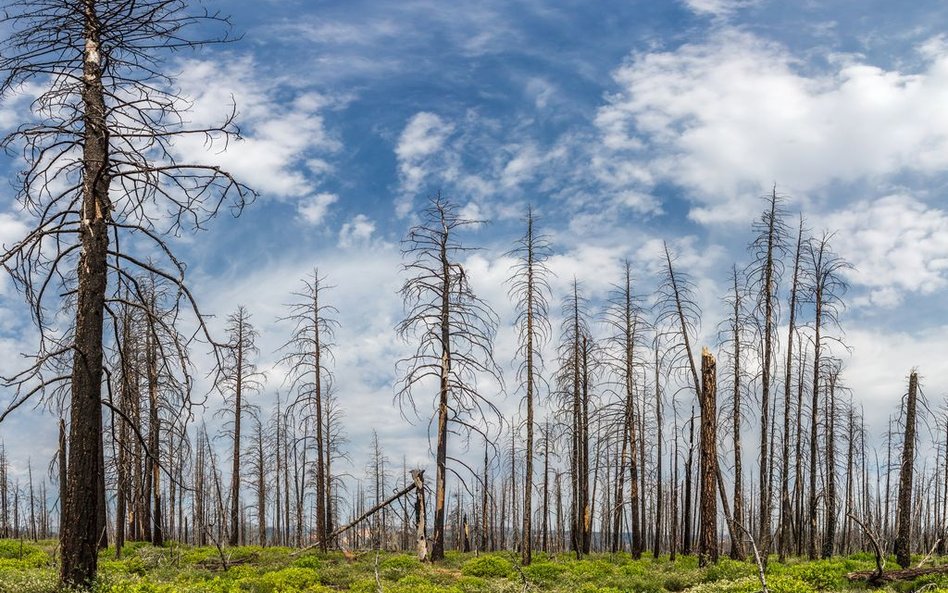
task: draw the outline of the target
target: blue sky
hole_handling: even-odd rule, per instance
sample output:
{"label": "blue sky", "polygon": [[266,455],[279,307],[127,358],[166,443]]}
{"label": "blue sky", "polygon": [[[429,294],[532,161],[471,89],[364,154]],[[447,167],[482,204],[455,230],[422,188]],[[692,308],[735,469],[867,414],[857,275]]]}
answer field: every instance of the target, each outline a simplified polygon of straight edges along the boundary
{"label": "blue sky", "polygon": [[[878,430],[896,406],[908,370],[918,364],[930,399],[937,402],[948,389],[945,331],[948,327],[948,217],[944,197],[948,166],[948,9],[942,2],[699,0],[640,2],[337,2],[236,0],[206,3],[231,13],[241,41],[183,56],[174,63],[182,91],[194,99],[193,121],[213,121],[233,98],[244,138],[220,154],[182,141],[180,154],[222,163],[262,194],[239,220],[224,215],[205,233],[175,241],[205,312],[216,315],[215,326],[240,303],[249,308],[260,331],[261,367],[271,375],[264,399],[282,386],[275,350],[290,331],[276,322],[301,278],[316,266],[329,277],[341,324],[336,348],[337,382],[358,469],[366,437],[374,426],[394,460],[424,461],[424,422],[409,430],[392,408],[394,362],[406,351],[392,330],[401,315],[399,242],[427,196],[440,189],[470,214],[493,222],[466,234],[464,240],[485,248],[467,262],[473,283],[501,314],[496,357],[509,372],[515,347],[511,307],[506,298],[507,252],[519,233],[526,204],[534,204],[554,245],[555,301],[575,274],[595,300],[603,297],[618,277],[621,258],[632,258],[644,293],[653,286],[662,238],[668,240],[700,288],[703,342],[713,343],[731,263],[745,264],[752,220],[762,207],[758,198],[776,184],[792,211],[803,209],[813,231],[838,230],[835,248],[855,265],[843,326],[852,352],[845,354],[845,381]],[[28,454],[44,465],[55,448],[55,420],[37,411],[0,426],[0,435],[22,467]],[[0,353],[5,361],[29,347],[31,333],[9,281],[0,281]],[[30,222],[5,193],[0,195],[0,242],[10,244]],[[0,126],[7,128],[25,117],[22,104],[0,105]],[[518,394],[510,393],[502,407],[513,416]]]}

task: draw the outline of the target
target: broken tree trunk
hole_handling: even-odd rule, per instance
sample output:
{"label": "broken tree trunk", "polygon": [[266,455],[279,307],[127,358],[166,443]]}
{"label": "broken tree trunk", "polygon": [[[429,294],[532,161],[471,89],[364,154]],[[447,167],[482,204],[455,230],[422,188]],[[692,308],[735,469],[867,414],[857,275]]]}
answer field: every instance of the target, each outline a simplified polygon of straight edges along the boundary
{"label": "broken tree trunk", "polygon": [[898,522],[898,532],[894,546],[894,550],[898,564],[904,569],[908,569],[911,564],[911,541],[912,491],[916,419],[916,409],[918,380],[917,373],[913,370],[910,375],[906,406],[904,439],[901,460],[897,518]]}
{"label": "broken tree trunk", "polygon": [[[391,496],[387,499],[368,510],[354,520],[332,531],[329,535],[330,541],[378,512],[412,491],[417,493],[416,509],[418,513],[418,547],[420,559],[424,559],[422,555],[422,546],[424,545],[424,556],[427,557],[427,544],[425,536],[425,519],[423,470],[411,470],[413,482]],[[292,554],[294,556],[313,548],[321,545],[319,541],[313,544],[305,547]]]}
{"label": "broken tree trunk", "polygon": [[702,361],[701,376],[702,380],[700,405],[701,421],[700,477],[699,534],[698,554],[699,566],[705,566],[709,562],[716,562],[718,558],[718,549],[716,535],[717,516],[716,495],[717,467],[716,444],[716,425],[717,419],[716,396],[716,361],[708,349],[704,348],[702,352]]}
{"label": "broken tree trunk", "polygon": [[416,547],[419,560],[425,562],[429,557],[428,545],[426,535],[426,519],[425,492],[423,478],[424,470],[412,470],[411,475],[417,496],[415,505],[417,522],[416,527]]}

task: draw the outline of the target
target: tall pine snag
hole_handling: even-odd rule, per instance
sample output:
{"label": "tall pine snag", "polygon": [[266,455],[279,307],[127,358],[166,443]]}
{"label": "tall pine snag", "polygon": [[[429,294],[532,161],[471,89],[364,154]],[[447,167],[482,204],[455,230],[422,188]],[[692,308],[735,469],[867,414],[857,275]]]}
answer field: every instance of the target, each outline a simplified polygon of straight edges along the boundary
{"label": "tall pine snag", "polygon": [[[797,314],[803,247],[804,221],[801,215],[798,227],[797,239],[794,253],[792,277],[788,310],[788,322],[784,384],[784,419],[781,461],[782,466],[780,487],[781,513],[780,518],[779,559],[783,562],[789,550],[792,534],[793,510],[791,506],[790,487],[791,403],[793,399],[792,388],[794,353],[794,342],[797,337]],[[802,410],[798,410],[798,414],[802,414]]]}
{"label": "tall pine snag", "polygon": [[[745,375],[746,355],[749,348],[747,335],[751,320],[745,308],[745,288],[742,284],[739,271],[735,265],[732,270],[730,295],[725,299],[725,304],[731,312],[719,331],[724,354],[729,358],[729,372],[724,374],[725,382],[730,381],[730,401],[725,404],[730,410],[730,422],[724,425],[730,430],[733,450],[733,503],[732,512],[733,520],[744,525],[743,460],[741,433],[748,405],[746,396],[747,384]],[[743,537],[734,537],[730,543],[730,558],[742,561],[746,556],[743,543]]]}
{"label": "tall pine snag", "polygon": [[832,250],[830,242],[833,234],[825,233],[818,239],[812,238],[806,243],[803,270],[803,287],[806,300],[814,306],[813,329],[813,369],[810,412],[809,477],[809,492],[807,508],[807,553],[810,560],[817,559],[817,518],[818,510],[817,471],[819,412],[822,386],[821,379],[827,375],[827,357],[824,349],[829,338],[826,334],[826,330],[838,325],[839,314],[844,304],[842,298],[848,288],[841,274],[851,266]]}
{"label": "tall pine snag", "polygon": [[546,237],[535,230],[535,220],[532,208],[527,211],[525,234],[518,240],[516,247],[508,254],[516,258],[508,284],[508,296],[514,300],[517,313],[515,322],[518,332],[519,343],[517,355],[521,360],[518,370],[518,378],[524,393],[523,401],[526,411],[525,471],[523,493],[523,514],[521,560],[523,565],[530,565],[532,558],[533,481],[535,410],[537,393],[542,385],[539,369],[542,364],[542,349],[550,337],[549,304],[550,290],[547,279],[550,273],[545,263],[550,255],[550,248]]}
{"label": "tall pine snag", "polygon": [[501,381],[500,370],[493,358],[493,341],[498,321],[491,307],[473,292],[461,259],[473,249],[462,245],[457,236],[464,228],[479,225],[481,221],[465,219],[458,212],[458,207],[438,194],[421,213],[421,223],[411,228],[403,243],[404,269],[408,277],[400,290],[407,316],[396,327],[399,337],[416,346],[413,354],[399,361],[400,385],[396,398],[403,412],[407,409],[420,417],[415,395],[430,389],[435,390],[434,415],[436,430],[436,474],[433,529],[430,557],[435,562],[444,558],[446,510],[445,505],[449,431],[469,434],[473,431],[485,434],[488,416],[500,417],[499,410],[479,386],[479,380],[487,379],[497,388]]}
{"label": "tall pine snag", "polygon": [[330,365],[334,336],[338,323],[334,317],[338,312],[336,308],[328,303],[325,294],[331,287],[327,286],[325,278],[320,276],[317,269],[310,276],[304,279],[302,289],[293,294],[295,301],[288,305],[289,314],[284,320],[293,324],[293,332],[281,349],[285,353],[280,362],[290,368],[287,375],[291,389],[296,394],[292,406],[300,409],[301,418],[313,431],[307,434],[315,441],[316,535],[320,550],[327,551],[330,520],[328,516],[330,490],[328,480],[329,433],[325,422],[327,390],[332,377]]}
{"label": "tall pine snag", "polygon": [[771,194],[765,198],[766,204],[759,220],[754,223],[755,238],[751,246],[755,256],[746,273],[756,294],[756,304],[755,311],[760,339],[760,384],[761,388],[760,407],[759,492],[759,517],[757,541],[765,564],[771,547],[772,486],[773,481],[770,469],[772,462],[770,447],[773,382],[772,374],[776,366],[777,320],[779,310],[778,285],[783,268],[782,261],[786,246],[787,229],[783,219],[782,197],[777,194],[775,186]]}
{"label": "tall pine snag", "polygon": [[220,381],[216,387],[226,397],[230,398],[230,418],[228,431],[232,439],[232,466],[230,496],[229,531],[229,545],[235,546],[242,542],[241,523],[240,488],[241,484],[241,456],[242,420],[250,406],[246,400],[247,394],[260,390],[262,375],[257,371],[254,359],[258,352],[255,344],[258,333],[250,321],[250,314],[243,306],[239,306],[235,312],[228,316],[226,330],[229,338],[224,355]]}
{"label": "tall pine snag", "polygon": [[619,539],[625,530],[624,516],[626,467],[628,471],[629,496],[628,501],[628,528],[633,558],[640,557],[644,547],[642,517],[638,511],[640,499],[639,484],[639,452],[642,447],[636,398],[641,361],[637,360],[639,346],[646,328],[638,297],[634,294],[631,261],[624,260],[622,281],[614,287],[610,295],[605,315],[605,321],[610,333],[603,349],[603,360],[614,380],[614,389],[618,396],[619,410],[616,434],[620,435],[621,445],[616,470],[615,502],[616,506],[612,520],[612,552],[618,551]]}
{"label": "tall pine snag", "polygon": [[569,473],[571,482],[570,511],[570,548],[578,558],[590,552],[591,540],[591,505],[589,486],[589,414],[591,367],[595,362],[594,345],[589,328],[587,302],[574,278],[571,291],[563,300],[560,344],[558,348],[560,368],[557,375],[557,391],[560,401],[561,413],[567,420],[566,431],[570,439]]}

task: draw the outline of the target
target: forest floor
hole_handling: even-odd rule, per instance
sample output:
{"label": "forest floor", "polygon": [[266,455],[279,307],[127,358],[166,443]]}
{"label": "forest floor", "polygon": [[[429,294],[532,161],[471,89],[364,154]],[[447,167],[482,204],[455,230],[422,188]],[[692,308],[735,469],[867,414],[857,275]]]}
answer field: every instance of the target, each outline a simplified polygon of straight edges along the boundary
{"label": "forest floor", "polygon": [[[681,593],[755,593],[761,589],[755,564],[724,559],[709,567],[698,568],[695,556],[679,556],[674,563],[664,556],[654,560],[650,554],[636,561],[627,554],[598,554],[579,561],[567,553],[555,557],[537,553],[533,564],[519,570],[511,553],[469,554],[449,552],[444,563],[422,564],[409,554],[362,552],[350,561],[337,551],[322,555],[312,550],[293,556],[294,549],[275,547],[240,547],[225,550],[230,566],[224,571],[216,548],[169,545],[161,548],[135,543],[124,547],[122,560],[114,560],[114,549],[100,555],[100,578],[95,593],[329,593],[339,591],[371,593],[517,593],[546,591],[577,593]],[[825,591],[867,591],[867,585],[846,580],[847,572],[874,568],[873,556],[865,553],[830,560],[770,562],[767,575],[768,587],[774,593],[813,593]],[[34,543],[0,539],[0,593],[52,593],[56,591],[55,541]],[[873,591],[948,593],[948,575],[931,575],[911,581],[898,582]],[[893,558],[886,565],[895,568]]]}

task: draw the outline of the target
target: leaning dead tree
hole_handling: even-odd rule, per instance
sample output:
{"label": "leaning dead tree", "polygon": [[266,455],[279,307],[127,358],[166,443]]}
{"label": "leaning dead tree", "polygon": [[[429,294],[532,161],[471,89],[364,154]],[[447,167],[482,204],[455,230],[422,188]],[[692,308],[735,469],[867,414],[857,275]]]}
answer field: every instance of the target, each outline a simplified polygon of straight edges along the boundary
{"label": "leaning dead tree", "polygon": [[[0,97],[27,97],[34,117],[5,138],[4,147],[21,155],[26,166],[18,181],[18,201],[35,222],[25,237],[0,253],[0,263],[10,274],[29,305],[40,336],[29,367],[3,380],[15,393],[0,414],[0,419],[37,394],[62,390],[68,394],[70,419],[67,487],[61,543],[61,582],[68,585],[87,587],[95,576],[101,515],[102,433],[103,348],[107,324],[116,325],[115,303],[136,293],[134,277],[146,269],[176,284],[179,302],[195,311],[200,331],[205,334],[201,316],[183,282],[184,266],[173,255],[163,237],[199,229],[225,206],[239,212],[254,194],[218,166],[195,163],[174,144],[183,135],[197,135],[219,151],[236,132],[232,110],[219,125],[192,126],[185,114],[189,106],[164,68],[170,52],[226,40],[228,34],[207,37],[210,26],[228,23],[216,14],[188,12],[184,0],[14,0],[8,3],[2,20],[8,36],[0,45]],[[52,320],[63,312],[74,319],[65,330]]]}
{"label": "leaning dead tree", "polygon": [[[378,513],[384,510],[410,493],[415,493],[416,537],[416,550],[419,560],[423,561],[429,558],[428,542],[426,534],[426,514],[425,499],[424,470],[411,470],[411,482],[407,484],[401,489],[376,505],[360,514],[357,518],[335,529],[328,535],[328,539],[333,539],[349,530]],[[321,540],[314,544],[298,550],[294,555],[324,544]]]}
{"label": "leaning dead tree", "polygon": [[407,316],[397,326],[398,335],[415,346],[414,354],[398,362],[402,383],[396,397],[402,410],[410,410],[416,417],[420,415],[415,397],[419,392],[435,388],[434,414],[436,429],[436,474],[433,529],[430,556],[435,561],[443,559],[446,511],[445,506],[449,431],[480,432],[487,438],[485,426],[489,416],[500,418],[499,410],[479,385],[479,380],[491,381],[493,390],[502,388],[500,370],[493,358],[493,341],[498,318],[488,304],[473,293],[461,258],[472,251],[457,239],[458,232],[481,222],[463,218],[455,205],[438,194],[421,213],[422,221],[411,229],[403,243],[403,255],[409,261],[403,266],[408,278],[400,291]]}

